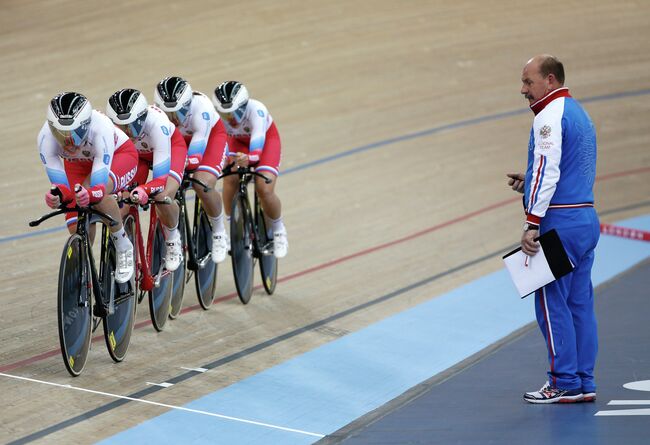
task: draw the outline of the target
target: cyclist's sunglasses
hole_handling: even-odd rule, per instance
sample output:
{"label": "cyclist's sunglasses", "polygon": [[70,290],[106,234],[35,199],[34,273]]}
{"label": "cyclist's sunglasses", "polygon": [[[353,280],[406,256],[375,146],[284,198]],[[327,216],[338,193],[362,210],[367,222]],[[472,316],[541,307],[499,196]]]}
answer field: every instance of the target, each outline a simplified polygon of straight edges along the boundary
{"label": "cyclist's sunglasses", "polygon": [[[51,133],[62,147],[69,146],[78,146],[82,144],[86,137],[90,126],[90,118],[81,123],[79,127],[73,130],[62,130],[55,128],[53,124],[48,121],[48,123]],[[61,122],[65,119],[58,119],[64,126],[67,122]]]}
{"label": "cyclist's sunglasses", "polygon": [[[138,116],[136,120],[128,124],[118,124],[117,126],[127,134],[131,138],[136,138],[140,136],[144,128],[144,127],[148,113],[147,109]],[[129,116],[118,115],[118,118],[122,119]]]}

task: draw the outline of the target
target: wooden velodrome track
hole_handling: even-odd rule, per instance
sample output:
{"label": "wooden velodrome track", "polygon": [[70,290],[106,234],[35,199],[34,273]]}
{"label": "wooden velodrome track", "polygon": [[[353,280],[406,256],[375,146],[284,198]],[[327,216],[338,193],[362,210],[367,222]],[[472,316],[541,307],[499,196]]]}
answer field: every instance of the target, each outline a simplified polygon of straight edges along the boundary
{"label": "wooden velodrome track", "polygon": [[[566,64],[567,84],[577,99],[596,98],[585,103],[599,131],[597,202],[600,211],[628,208],[602,218],[607,222],[649,212],[650,168],[648,125],[650,118],[650,3],[641,1],[567,1],[554,8],[549,2],[476,1],[250,1],[233,3],[207,0],[128,2],[11,0],[3,2],[0,17],[0,138],[3,142],[0,176],[2,183],[0,234],[0,369],[5,373],[118,394],[130,394],[177,374],[180,366],[190,367],[218,360],[405,286],[517,243],[522,221],[521,204],[505,184],[505,173],[524,169],[531,114],[519,93],[521,69],[530,56],[544,52],[555,54]],[[230,264],[221,265],[217,297],[224,297],[208,311],[197,310],[195,290],[188,285],[185,304],[189,309],[158,334],[150,327],[146,305],[140,305],[137,328],[126,362],[113,365],[101,341],[95,343],[83,375],[75,380],[68,376],[57,350],[56,281],[59,257],[66,234],[55,220],[36,230],[27,228],[27,221],[47,212],[42,198],[49,185],[37,154],[36,140],[50,97],[62,90],[77,90],[87,95],[96,109],[104,109],[107,96],[121,87],[140,88],[151,101],[155,82],[172,73],[186,77],[195,89],[208,93],[222,80],[239,79],[270,109],[283,139],[283,170],[278,189],[290,238],[290,253],[280,264],[280,284],[272,298],[257,290],[250,304],[243,307],[235,297]],[[156,394],[155,401],[181,405],[502,267],[498,255],[398,296],[225,363],[218,370]],[[108,403],[96,396],[0,377],[0,443],[19,439]],[[130,404],[43,436],[43,443],[91,443],[165,412],[157,406]]]}

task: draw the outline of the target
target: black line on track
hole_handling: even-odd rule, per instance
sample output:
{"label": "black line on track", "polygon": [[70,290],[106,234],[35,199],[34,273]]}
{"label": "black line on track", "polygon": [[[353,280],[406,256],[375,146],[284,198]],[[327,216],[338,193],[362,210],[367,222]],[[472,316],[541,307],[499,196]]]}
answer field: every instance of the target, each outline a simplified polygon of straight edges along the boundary
{"label": "black line on track", "polygon": [[[352,314],[394,298],[400,295],[487,260],[498,256],[518,246],[518,243],[506,247],[406,286],[367,302],[348,309],[247,348],[241,351],[211,362],[199,367],[211,370],[252,354],[259,351]],[[10,442],[6,445],[16,445],[29,443],[122,406],[133,401],[125,399],[119,399],[74,417]],[[484,356],[513,340],[513,336],[519,337],[531,326],[525,326],[504,339],[471,356],[448,370],[431,378],[429,384],[436,384],[441,382],[480,360]],[[650,205],[650,201],[642,202],[612,209],[598,213],[601,217],[630,210],[634,210]],[[156,385],[127,395],[132,398],[141,398],[165,389]],[[182,382],[202,373],[194,371],[188,371],[177,376],[165,381],[174,384]],[[345,428],[337,432],[333,439],[340,439],[343,434],[351,430]],[[417,389],[411,396],[423,393]]]}

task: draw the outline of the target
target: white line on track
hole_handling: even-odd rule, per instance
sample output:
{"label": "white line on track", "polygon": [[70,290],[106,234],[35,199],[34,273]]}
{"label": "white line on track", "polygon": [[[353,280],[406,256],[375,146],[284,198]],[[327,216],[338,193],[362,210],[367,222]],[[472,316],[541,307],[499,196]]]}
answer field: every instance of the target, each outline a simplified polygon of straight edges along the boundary
{"label": "white line on track", "polygon": [[171,383],[166,382],[158,383],[150,382],[146,382],[147,385],[157,386],[161,387],[166,388],[173,386],[173,384]]}
{"label": "white line on track", "polygon": [[244,419],[220,414],[177,406],[141,399],[104,392],[77,387],[66,384],[62,384],[35,379],[3,373],[0,373],[0,376],[20,380],[43,384],[67,389],[71,389],[84,392],[137,402],[183,411],[195,413],[248,424],[295,433],[322,438],[326,435],[275,425]]}
{"label": "white line on track", "polygon": [[197,368],[181,367],[180,368],[185,370],[198,372],[203,373],[207,372],[209,370],[205,368],[201,368],[199,367]]}
{"label": "white line on track", "polygon": [[612,400],[607,404],[610,405],[650,405],[650,400]]}

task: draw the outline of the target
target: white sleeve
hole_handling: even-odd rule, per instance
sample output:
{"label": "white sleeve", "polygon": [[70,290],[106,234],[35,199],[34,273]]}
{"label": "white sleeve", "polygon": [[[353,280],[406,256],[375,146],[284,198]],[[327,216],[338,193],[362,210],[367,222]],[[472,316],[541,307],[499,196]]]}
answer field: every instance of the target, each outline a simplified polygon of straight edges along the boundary
{"label": "white sleeve", "polygon": [[47,123],[45,123],[38,135],[38,145],[40,157],[45,169],[50,182],[53,184],[60,184],[70,188],[70,186],[64,168],[63,162],[59,154],[60,146],[50,131]]}
{"label": "white sleeve", "polygon": [[532,169],[532,176],[529,200],[527,207],[528,221],[538,223],[540,219],[544,217],[556,189],[557,183],[560,178],[560,163],[562,155],[562,121],[564,100],[556,100],[536,116],[533,124],[534,150],[534,157]]}

